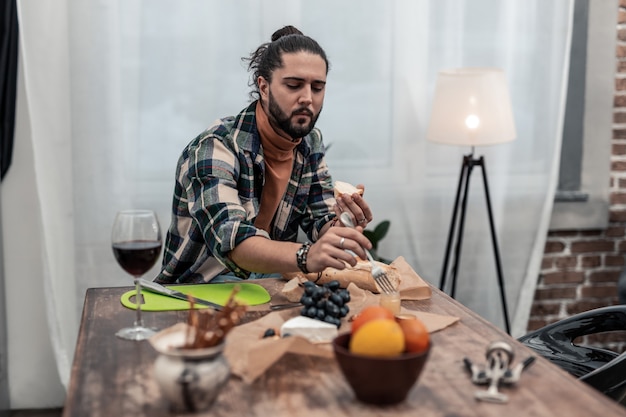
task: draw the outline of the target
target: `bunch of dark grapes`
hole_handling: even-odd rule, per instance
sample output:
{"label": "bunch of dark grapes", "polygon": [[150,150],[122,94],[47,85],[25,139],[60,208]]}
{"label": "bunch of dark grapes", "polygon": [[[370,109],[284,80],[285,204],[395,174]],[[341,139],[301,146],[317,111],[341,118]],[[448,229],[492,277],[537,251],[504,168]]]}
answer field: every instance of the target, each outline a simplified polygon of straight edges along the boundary
{"label": "bunch of dark grapes", "polygon": [[304,292],[300,300],[304,307],[301,309],[301,315],[329,323],[340,327],[341,323],[341,318],[345,317],[349,312],[348,303],[350,300],[350,294],[348,290],[340,288],[339,281],[334,280],[319,286],[309,280],[304,283]]}

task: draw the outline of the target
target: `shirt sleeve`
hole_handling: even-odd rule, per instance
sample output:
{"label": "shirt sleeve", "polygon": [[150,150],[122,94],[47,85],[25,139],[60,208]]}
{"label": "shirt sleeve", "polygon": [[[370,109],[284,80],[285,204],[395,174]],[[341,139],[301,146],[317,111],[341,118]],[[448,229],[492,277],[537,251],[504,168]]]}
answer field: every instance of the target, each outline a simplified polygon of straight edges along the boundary
{"label": "shirt sleeve", "polygon": [[308,164],[307,170],[311,176],[311,181],[308,200],[308,205],[310,212],[310,222],[305,222],[302,227],[311,241],[317,241],[320,231],[324,225],[335,217],[333,207],[336,203],[333,187],[333,180],[327,165],[325,158],[325,149],[322,140],[321,132],[315,128],[311,133],[310,138],[311,151],[307,158]]}
{"label": "shirt sleeve", "polygon": [[269,239],[268,233],[253,226],[253,218],[256,212],[255,199],[244,200],[237,185],[245,184],[245,178],[241,179],[241,165],[236,148],[230,148],[219,137],[208,135],[194,147],[189,149],[188,159],[181,170],[179,180],[185,190],[188,209],[211,255],[227,268],[237,275],[246,278],[250,272],[242,270],[228,258],[228,253],[242,241],[252,236],[261,236]]}

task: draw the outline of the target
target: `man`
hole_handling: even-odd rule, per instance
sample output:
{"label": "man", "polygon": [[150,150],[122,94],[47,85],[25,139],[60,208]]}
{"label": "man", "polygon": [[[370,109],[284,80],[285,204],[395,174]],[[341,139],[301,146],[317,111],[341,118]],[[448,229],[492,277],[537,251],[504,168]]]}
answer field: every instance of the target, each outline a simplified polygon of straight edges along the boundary
{"label": "man", "polygon": [[[215,281],[236,277],[244,279],[298,271],[320,272],[327,267],[342,269],[348,264],[354,266],[357,260],[348,250],[365,259],[364,247],[370,250],[371,244],[361,232],[372,218],[371,209],[359,193],[334,198],[332,181],[324,157],[324,148],[320,130],[314,127],[323,106],[328,68],[326,54],[318,43],[290,25],[275,32],[271,42],[262,45],[248,58],[254,102],[236,116],[222,119],[197,137],[185,148],[178,162],[174,195],[172,221],[166,239],[162,270],[155,280],[162,283],[187,283]],[[342,227],[336,216],[343,211],[350,213],[358,228]],[[299,226],[312,242],[296,243]]]}

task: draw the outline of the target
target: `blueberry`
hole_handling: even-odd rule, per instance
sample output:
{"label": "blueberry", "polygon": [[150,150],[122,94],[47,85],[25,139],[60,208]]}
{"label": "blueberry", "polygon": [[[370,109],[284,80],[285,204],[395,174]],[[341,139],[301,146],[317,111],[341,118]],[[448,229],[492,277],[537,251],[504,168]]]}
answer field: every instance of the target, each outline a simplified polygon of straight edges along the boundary
{"label": "blueberry", "polygon": [[318,308],[317,313],[315,318],[319,320],[323,320],[326,315],[326,314],[325,310],[321,309],[319,309]]}
{"label": "blueberry", "polygon": [[346,317],[349,312],[350,311],[348,306],[346,305],[344,305],[340,307],[340,317]]}
{"label": "blueberry", "polygon": [[307,307],[315,305],[315,302],[312,297],[304,295],[303,295],[300,300],[300,301],[303,305]]}
{"label": "blueberry", "polygon": [[325,284],[325,287],[332,291],[335,291],[339,289],[340,287],[340,282],[336,280],[332,280]]}
{"label": "blueberry", "polygon": [[327,303],[327,299],[322,299],[318,301],[317,300],[316,307],[319,309],[325,309]]}
{"label": "blueberry", "polygon": [[317,316],[317,312],[318,310],[315,306],[311,306],[307,308],[306,312],[306,316],[311,318],[315,318]]}
{"label": "blueberry", "polygon": [[339,292],[338,293],[344,301],[344,303],[348,303],[350,300],[351,299],[349,291],[346,289],[344,289]]}
{"label": "blueberry", "polygon": [[326,308],[326,312],[327,314],[332,316],[333,317],[338,317],[340,313],[340,307],[329,301],[327,304]]}
{"label": "blueberry", "polygon": [[328,300],[332,302],[336,305],[340,307],[344,305],[344,301],[342,297],[338,294],[336,293],[334,293],[329,296]]}
{"label": "blueberry", "polygon": [[265,332],[264,331],[263,338],[271,337],[276,335],[276,333],[274,329],[273,328],[268,328]]}
{"label": "blueberry", "polygon": [[313,290],[312,297],[312,298],[316,300],[316,301],[319,300],[325,296],[325,290],[321,287],[317,287]]}

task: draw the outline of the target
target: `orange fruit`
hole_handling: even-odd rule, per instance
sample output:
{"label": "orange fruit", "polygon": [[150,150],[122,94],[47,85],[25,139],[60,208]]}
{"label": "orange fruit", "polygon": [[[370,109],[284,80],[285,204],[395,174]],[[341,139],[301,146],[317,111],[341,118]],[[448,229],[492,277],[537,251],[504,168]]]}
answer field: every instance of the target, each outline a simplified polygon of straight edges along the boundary
{"label": "orange fruit", "polygon": [[364,308],[354,319],[352,322],[351,329],[353,335],[357,330],[364,324],[370,321],[375,320],[381,319],[394,320],[394,316],[392,312],[386,308],[382,307],[378,305],[373,305]]}
{"label": "orange fruit", "polygon": [[397,321],[403,332],[405,339],[405,344],[406,352],[412,352],[416,353],[425,351],[428,347],[429,343],[429,333],[424,323],[417,318],[406,318]]}
{"label": "orange fruit", "polygon": [[382,357],[390,357],[400,355],[405,349],[405,338],[401,327],[395,320],[387,319],[376,319],[363,324],[356,332],[352,334],[350,341],[349,348],[352,353],[369,356]]}

